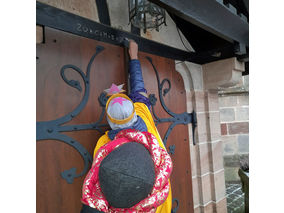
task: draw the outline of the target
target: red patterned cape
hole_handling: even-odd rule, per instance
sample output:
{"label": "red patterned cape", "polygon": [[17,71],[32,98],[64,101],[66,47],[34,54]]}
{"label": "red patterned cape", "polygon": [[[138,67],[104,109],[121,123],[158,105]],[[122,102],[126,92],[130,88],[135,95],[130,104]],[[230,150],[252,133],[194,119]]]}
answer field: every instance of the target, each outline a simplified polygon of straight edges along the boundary
{"label": "red patterned cape", "polygon": [[[96,154],[93,162],[92,167],[88,173],[84,181],[82,192],[82,197],[81,202],[91,207],[104,212],[111,213],[132,213],[145,212],[154,213],[157,207],[161,205],[166,199],[169,193],[170,186],[168,181],[172,171],[173,165],[170,157],[166,150],[160,147],[158,142],[154,135],[148,132],[140,132],[136,130],[129,129],[120,131],[113,140],[103,146],[98,150]],[[103,159],[111,152],[115,149],[124,144],[130,142],[136,142],[141,144],[145,146],[149,151],[153,160],[155,168],[156,179],[151,194],[146,198],[130,208],[115,208],[109,205],[103,194],[101,190],[98,176],[99,170],[100,165]]]}

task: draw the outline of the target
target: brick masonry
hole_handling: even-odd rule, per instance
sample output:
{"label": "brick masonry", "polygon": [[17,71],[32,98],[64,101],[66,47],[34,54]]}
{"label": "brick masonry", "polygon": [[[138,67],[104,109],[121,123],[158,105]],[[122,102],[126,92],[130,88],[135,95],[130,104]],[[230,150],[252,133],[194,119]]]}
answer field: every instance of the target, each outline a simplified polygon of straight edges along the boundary
{"label": "brick masonry", "polygon": [[248,134],[246,135],[239,135],[238,138],[238,152],[243,154],[244,153],[249,153],[249,136]]}
{"label": "brick masonry", "polygon": [[[248,96],[238,95],[233,96],[219,93],[218,87],[224,85],[233,84],[241,79],[241,64],[235,58],[228,60],[200,66],[192,63],[184,63],[180,62],[176,64],[176,70],[180,73],[183,78],[186,92],[187,102],[187,109],[189,113],[194,109],[197,114],[197,127],[195,133],[196,146],[192,144],[192,140],[191,125],[188,125],[189,131],[191,160],[194,212],[205,213],[227,213],[227,203],[225,186],[226,174],[231,170],[226,170],[227,165],[231,166],[232,161],[235,166],[239,166],[234,161],[240,162],[238,157],[228,161],[224,156],[230,159],[234,156],[238,156],[239,152],[248,154],[248,148],[247,144],[248,138],[248,116]],[[194,76],[195,71],[200,77],[200,70],[203,74],[203,84]],[[225,74],[229,79],[225,78]],[[247,136],[241,137],[243,135]]]}
{"label": "brick masonry", "polygon": [[[196,145],[190,144],[191,156],[192,178],[193,190],[194,212],[200,212],[204,213],[215,212],[227,212],[226,202],[225,177],[223,159],[223,146],[221,136],[220,117],[218,95],[217,91],[195,91],[187,94],[188,99],[192,97],[193,101],[188,101],[188,105],[192,104],[197,113],[197,120],[198,124],[196,132]],[[192,107],[188,107],[190,110]]]}
{"label": "brick masonry", "polygon": [[226,122],[236,121],[235,120],[235,113],[234,108],[221,108],[220,111],[220,117],[221,121]]}
{"label": "brick masonry", "polygon": [[185,82],[191,82],[189,78],[189,73],[200,71],[197,65],[178,63],[176,66],[176,70],[180,73],[184,80],[187,100],[187,110],[190,114],[194,108],[197,114],[197,122],[198,124],[195,133],[195,137],[196,145],[193,145],[192,140],[192,132],[191,125],[188,124],[190,141],[189,140],[191,159],[192,181],[194,212],[206,213],[213,212],[227,212],[225,193],[225,184],[223,160],[223,147],[221,139],[220,114],[219,111],[219,99],[217,91],[205,91],[201,88],[196,86],[201,85],[199,81],[192,74],[193,80],[193,85],[188,84]]}
{"label": "brick masonry", "polygon": [[[195,108],[198,114],[198,131],[197,129],[198,146],[208,144],[209,158],[209,174],[202,174],[207,168],[207,158],[202,157],[206,152],[204,147],[196,153],[196,162],[200,164],[197,169],[197,178],[199,186],[199,205],[195,205],[194,212],[206,213],[213,212],[227,212],[227,204],[225,187],[224,182],[231,176],[225,176],[228,171],[224,165],[232,166],[222,157],[226,156],[230,159],[234,156],[239,156],[240,153],[248,153],[248,137],[242,135],[248,135],[249,110],[248,107],[248,82],[246,77],[241,77],[242,64],[232,59],[224,61],[219,61],[215,63],[210,63],[202,66],[203,72],[205,93],[204,91],[204,96],[198,96],[199,101]],[[236,160],[239,164],[239,158],[233,158],[233,165]],[[216,104],[216,94],[218,94],[218,104]],[[231,87],[235,85],[240,88]],[[210,176],[210,183],[207,176]],[[199,176],[199,171],[202,176]],[[233,174],[237,174],[235,171]]]}
{"label": "brick masonry", "polygon": [[236,115],[236,120],[249,120],[249,107],[238,107],[234,110],[237,110],[235,111]]}
{"label": "brick masonry", "polygon": [[249,122],[235,122],[233,123],[221,123],[221,134],[223,135],[227,135],[244,134],[248,134],[249,132]]}
{"label": "brick masonry", "polygon": [[244,92],[236,94],[225,94],[219,95],[220,118],[221,138],[223,142],[223,152],[224,160],[225,178],[226,182],[237,182],[240,180],[237,171],[238,171],[240,158],[248,155],[249,151],[249,99],[248,92]]}
{"label": "brick masonry", "polygon": [[227,124],[226,123],[222,123],[221,126],[221,135],[227,135],[228,130],[227,129]]}
{"label": "brick masonry", "polygon": [[[248,80],[248,76],[243,78],[238,87],[219,90],[220,123],[221,133],[221,139],[223,143],[223,152],[224,168],[226,187],[227,209],[228,213],[244,212],[244,198],[241,189],[241,185],[240,178],[238,174],[240,166],[240,161],[245,158],[248,158],[249,152],[249,97]],[[235,186],[238,186],[237,190]]]}
{"label": "brick masonry", "polygon": [[245,134],[249,132],[249,123],[247,122],[236,122],[234,123],[230,123],[226,124],[228,125],[228,133],[229,135],[240,134]]}

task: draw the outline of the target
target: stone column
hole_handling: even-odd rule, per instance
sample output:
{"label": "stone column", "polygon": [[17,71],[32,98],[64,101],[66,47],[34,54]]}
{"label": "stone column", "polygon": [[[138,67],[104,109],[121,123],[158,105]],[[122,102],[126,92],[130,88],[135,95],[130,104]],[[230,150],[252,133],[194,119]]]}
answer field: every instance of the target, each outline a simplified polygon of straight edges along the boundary
{"label": "stone column", "polygon": [[201,213],[207,213],[212,212],[223,213],[227,213],[223,158],[223,146],[221,138],[220,118],[218,96],[218,87],[223,86],[231,86],[238,82],[241,77],[241,73],[244,69],[243,64],[238,62],[236,58],[233,58],[201,65],[188,62],[176,62],[176,71],[182,75],[185,87],[187,100],[187,110],[190,114],[194,108],[197,114],[197,126],[195,138],[196,146],[192,142],[192,134],[191,123],[189,126],[191,158],[192,175],[193,193],[194,211]]}

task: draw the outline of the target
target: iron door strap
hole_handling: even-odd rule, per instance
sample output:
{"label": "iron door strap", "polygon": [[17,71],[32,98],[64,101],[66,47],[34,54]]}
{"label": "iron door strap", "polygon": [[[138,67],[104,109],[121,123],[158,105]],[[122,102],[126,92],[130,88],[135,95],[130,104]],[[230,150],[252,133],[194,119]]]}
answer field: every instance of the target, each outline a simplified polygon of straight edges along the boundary
{"label": "iron door strap", "polygon": [[174,208],[172,208],[171,213],[176,213],[178,211],[179,205],[179,200],[176,198],[175,197],[172,201],[172,207],[174,203],[176,203],[176,207]]}
{"label": "iron door strap", "polygon": [[[171,84],[170,80],[166,78],[161,81],[163,82],[160,82],[160,80],[158,72],[152,61],[152,58],[146,56],[146,58],[150,63],[151,64],[156,75],[157,82],[158,86],[158,90],[159,98],[161,104],[163,108],[171,117],[167,118],[159,118],[156,113],[154,107],[156,103],[157,99],[154,94],[150,94],[149,96],[149,100],[151,104],[152,108],[152,111],[155,119],[154,121],[156,125],[167,122],[167,123],[171,123],[163,139],[163,142],[166,147],[167,140],[171,132],[176,125],[181,124],[186,125],[190,123],[192,123],[192,127],[193,143],[195,146],[195,129],[197,125],[197,120],[195,111],[193,109],[192,113],[188,113],[186,112],[177,114],[169,110],[164,101],[164,97],[171,89]],[[168,88],[163,89],[163,88],[166,82],[168,84]],[[171,150],[172,148],[172,154],[174,154],[174,149],[172,146]]]}
{"label": "iron door strap", "polygon": [[71,112],[61,117],[54,120],[37,122],[36,127],[36,137],[37,141],[46,140],[57,140],[65,143],[77,150],[83,159],[84,163],[84,167],[82,172],[78,173],[76,168],[72,168],[61,173],[62,178],[66,180],[69,184],[73,183],[74,179],[82,176],[86,174],[92,162],[92,157],[91,155],[84,146],[74,139],[62,133],[63,132],[77,131],[84,130],[94,130],[99,131],[102,135],[103,131],[104,133],[103,128],[108,127],[108,124],[101,124],[105,111],[105,107],[108,97],[103,93],[99,96],[98,100],[102,109],[101,115],[97,121],[93,123],[88,124],[62,125],[70,121],[75,117],[83,110],[87,103],[89,98],[90,88],[90,78],[91,66],[94,61],[96,56],[104,50],[104,47],[100,46],[96,46],[96,51],[91,58],[88,64],[86,74],[79,68],[77,66],[69,64],[65,65],[61,68],[60,73],[62,78],[65,83],[81,92],[82,92],[82,87],[79,81],[73,79],[69,80],[65,75],[65,70],[70,69],[78,73],[82,79],[84,83],[84,95],[81,101],[75,109]]}
{"label": "iron door strap", "polygon": [[169,152],[168,153],[173,155],[175,152],[176,145],[175,147],[175,145],[171,145],[170,147],[169,145]]}
{"label": "iron door strap", "polygon": [[[97,121],[89,124],[64,125],[78,115],[84,108],[88,102],[90,90],[90,77],[91,67],[97,55],[101,53],[105,48],[101,46],[97,46],[96,51],[91,58],[88,64],[86,74],[77,66],[69,64],[63,66],[60,71],[61,77],[65,83],[81,92],[83,86],[85,89],[83,98],[76,108],[71,112],[61,117],[54,120],[37,122],[36,127],[36,137],[37,141],[46,140],[57,140],[65,143],[77,150],[82,157],[84,162],[84,168],[82,172],[77,174],[77,168],[73,168],[61,172],[62,178],[66,180],[69,184],[73,183],[74,179],[85,175],[87,172],[93,160],[91,155],[83,145],[74,139],[62,133],[63,132],[68,132],[86,130],[95,130],[103,134],[106,129],[110,125],[101,123],[105,112],[105,108],[108,98],[104,92],[98,97],[101,108],[101,115]],[[196,125],[196,116],[195,112],[189,113],[186,112],[178,114],[171,112],[165,104],[163,97],[171,90],[171,83],[167,78],[160,82],[158,72],[152,62],[151,57],[146,57],[152,65],[155,72],[158,83],[159,98],[163,108],[171,117],[167,118],[160,118],[156,115],[154,107],[157,99],[153,93],[148,96],[152,107],[152,111],[155,118],[155,124],[157,125],[164,122],[169,122],[171,123],[163,139],[163,142],[166,147],[167,140],[171,132],[176,125],[181,124],[186,125],[192,122],[193,138],[193,142],[195,145],[194,136],[194,132]],[[72,79],[69,80],[65,75],[65,69],[70,69],[78,73],[84,82],[84,86],[80,85],[79,81]],[[175,143],[169,147],[169,153],[174,155],[176,146]],[[165,83],[169,84],[167,89],[163,89]]]}

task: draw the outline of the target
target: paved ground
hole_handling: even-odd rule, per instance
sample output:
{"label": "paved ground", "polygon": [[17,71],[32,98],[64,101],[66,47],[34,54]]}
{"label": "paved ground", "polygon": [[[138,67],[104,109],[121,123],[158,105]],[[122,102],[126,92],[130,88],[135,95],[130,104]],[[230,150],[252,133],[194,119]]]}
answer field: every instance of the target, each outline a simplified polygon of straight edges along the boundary
{"label": "paved ground", "polygon": [[242,188],[241,183],[237,184],[236,183],[232,184],[226,183],[227,205],[227,207],[228,213],[244,213],[244,193],[242,192]]}

